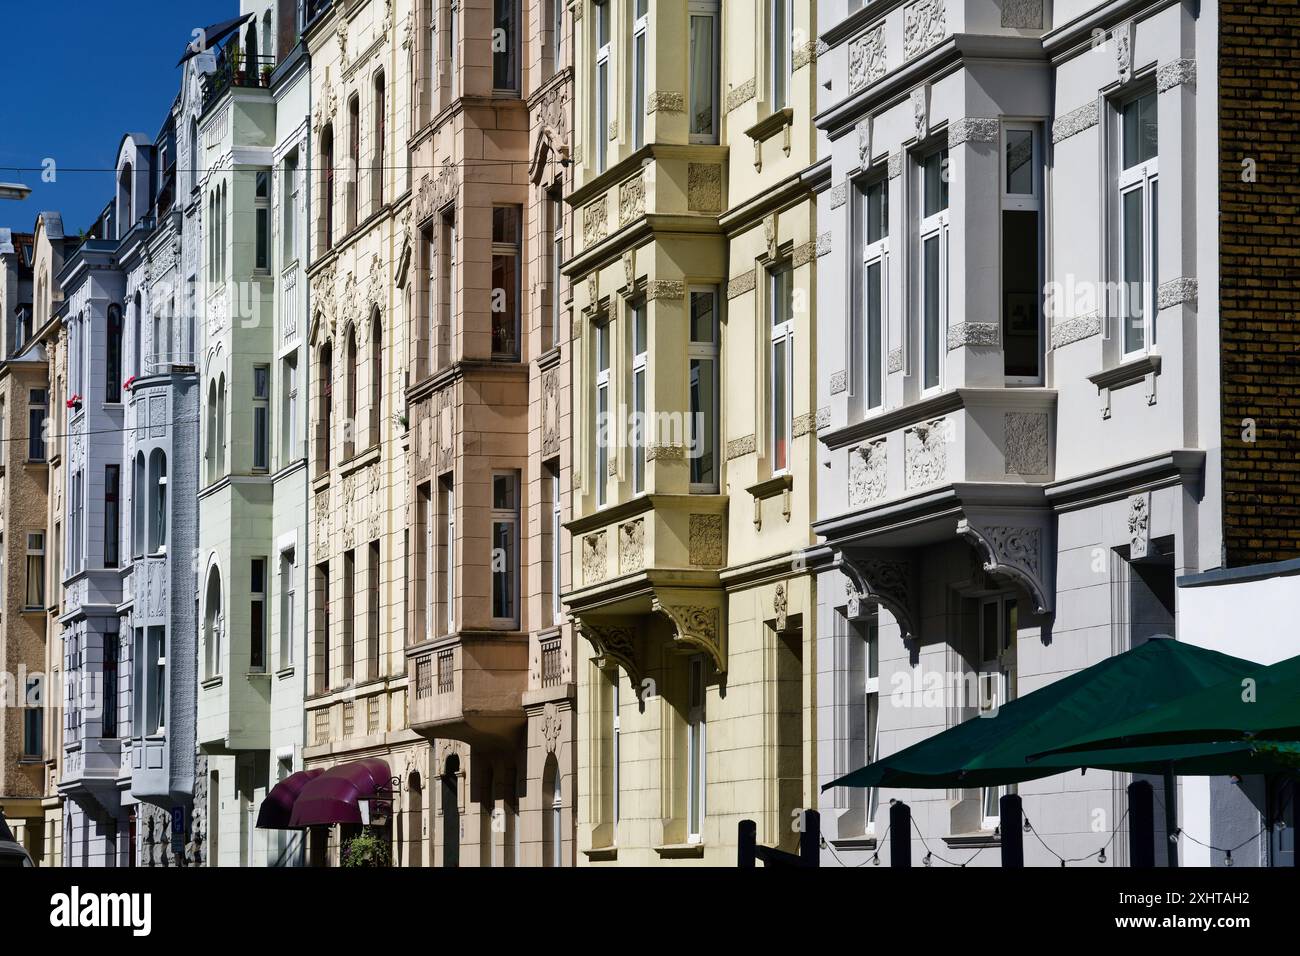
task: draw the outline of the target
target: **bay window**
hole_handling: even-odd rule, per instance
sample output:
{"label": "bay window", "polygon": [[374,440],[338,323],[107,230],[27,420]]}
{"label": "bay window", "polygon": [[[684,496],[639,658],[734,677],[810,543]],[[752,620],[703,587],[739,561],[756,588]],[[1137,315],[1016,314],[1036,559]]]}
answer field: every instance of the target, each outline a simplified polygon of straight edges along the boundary
{"label": "bay window", "polygon": [[1038,384],[1041,380],[1041,233],[1042,207],[1041,164],[1038,128],[1030,124],[1009,124],[1002,130],[1002,243],[1001,254],[1002,304],[1001,309],[1004,370],[1008,384]]}
{"label": "bay window", "polygon": [[594,429],[595,473],[592,478],[596,489],[597,505],[602,507],[607,503],[608,485],[610,410],[610,369],[609,330],[607,320],[595,324],[595,404]]}
{"label": "bay window", "polygon": [[719,489],[718,457],[719,411],[719,319],[718,310],[719,294],[715,287],[690,289],[690,332],[688,346],[689,380],[688,453],[690,462],[690,492],[713,494]]}
{"label": "bay window", "polygon": [[632,391],[633,395],[632,440],[633,494],[639,494],[645,491],[647,423],[647,365],[648,343],[647,313],[645,301],[639,301],[632,308]]}
{"label": "bay window", "polygon": [[492,474],[491,548],[492,616],[495,620],[516,623],[518,618],[518,592],[519,562],[518,547],[520,503],[519,498],[519,475],[515,472]]}
{"label": "bay window", "polygon": [[492,211],[492,260],[491,333],[493,359],[518,360],[520,356],[520,289],[521,207],[513,206],[495,206]]}
{"label": "bay window", "polygon": [[270,170],[260,170],[255,173],[254,221],[255,229],[255,247],[254,270],[260,272],[270,272],[271,243]]}
{"label": "bay window", "polygon": [[610,119],[611,51],[610,6],[608,0],[594,4],[596,17],[595,38],[595,90],[593,144],[598,172],[604,172],[608,163],[607,150],[608,128]]}
{"label": "bay window", "polygon": [[689,7],[688,26],[688,128],[691,143],[717,143],[719,131],[720,33],[721,10],[719,3],[705,0],[692,0]]}
{"label": "bay window", "polygon": [[266,365],[255,365],[253,369],[253,389],[252,398],[253,420],[253,455],[252,466],[254,470],[263,471],[269,469],[270,457],[270,429],[269,414],[270,392],[270,367]]}
{"label": "bay window", "polygon": [[948,176],[948,152],[946,148],[925,155],[921,161],[921,315],[922,390],[927,391],[940,387],[942,357],[946,349],[946,334],[948,322],[948,213],[949,199]]}
{"label": "bay window", "polygon": [[1122,351],[1125,356],[1146,352],[1153,343],[1157,284],[1158,230],[1158,146],[1157,93],[1150,91],[1123,104],[1120,109],[1120,168],[1118,179],[1120,237],[1119,262],[1121,282]]}

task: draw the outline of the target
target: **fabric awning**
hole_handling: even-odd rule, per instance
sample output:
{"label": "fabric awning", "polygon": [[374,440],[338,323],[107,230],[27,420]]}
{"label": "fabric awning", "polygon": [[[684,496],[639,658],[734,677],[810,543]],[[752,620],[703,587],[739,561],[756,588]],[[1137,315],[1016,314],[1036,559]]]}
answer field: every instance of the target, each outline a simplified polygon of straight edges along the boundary
{"label": "fabric awning", "polygon": [[1043,754],[1084,756],[1103,748],[1189,744],[1212,742],[1274,741],[1287,742],[1300,741],[1300,656],[1268,666],[1254,665],[1236,672],[1215,685],[1133,715],[1121,715],[1057,747],[1044,749],[1030,757],[1034,763],[1051,758]]}
{"label": "fabric awning", "polygon": [[262,829],[291,829],[290,820],[295,802],[308,783],[325,772],[322,768],[314,768],[293,773],[275,785],[264,799],[259,810],[256,827]]}
{"label": "fabric awning", "polygon": [[203,28],[201,34],[193,38],[187,46],[184,53],[176,65],[179,66],[192,57],[211,48],[255,16],[252,12],[244,15]]}
{"label": "fabric awning", "polygon": [[[330,768],[307,784],[294,802],[289,826],[295,828],[317,825],[348,824],[361,824],[363,820],[360,802],[378,796],[391,797],[391,772],[386,761],[380,758],[363,758]],[[372,809],[377,813],[383,812],[383,806],[372,803]]]}
{"label": "fabric awning", "polygon": [[1118,717],[1132,716],[1260,666],[1231,656],[1164,638],[1152,639],[1134,649],[1109,658],[1003,705],[993,717],[975,717],[839,778],[824,786],[930,788],[1000,786],[1045,777],[1083,766],[1135,770],[1149,766],[1166,770],[1174,757],[1191,765],[1196,758],[1204,768],[1226,759],[1231,748],[1191,749],[1176,755],[1132,750],[1095,754],[1086,760],[1066,758],[1029,763],[1028,755],[1044,752],[1079,737],[1080,728],[1100,726]]}

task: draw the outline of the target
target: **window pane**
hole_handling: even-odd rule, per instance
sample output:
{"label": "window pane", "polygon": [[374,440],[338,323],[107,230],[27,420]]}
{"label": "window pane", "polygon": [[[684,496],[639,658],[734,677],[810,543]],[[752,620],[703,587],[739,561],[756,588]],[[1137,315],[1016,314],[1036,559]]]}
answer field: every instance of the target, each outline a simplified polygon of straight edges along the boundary
{"label": "window pane", "polygon": [[515,499],[515,479],[509,475],[495,475],[493,479],[493,508],[499,510],[514,510],[517,506]]}
{"label": "window pane", "polygon": [[866,276],[866,361],[867,403],[870,408],[880,406],[882,397],[881,364],[882,317],[881,306],[881,294],[882,268],[880,260],[868,265]]}
{"label": "window pane", "polygon": [[1156,95],[1153,91],[1129,103],[1122,108],[1123,167],[1127,169],[1153,158],[1158,154],[1158,143]]}
{"label": "window pane", "polygon": [[1002,324],[1005,374],[1011,376],[1036,377],[1039,373],[1040,284],[1038,277],[1038,213],[1030,211],[1005,211],[1003,215],[1002,285],[1003,289]]}
{"label": "window pane", "polygon": [[691,16],[689,27],[690,59],[690,134],[711,135],[714,130],[713,101],[714,52],[713,45],[713,30],[714,20],[712,16]]}
{"label": "window pane", "polygon": [[772,407],[774,434],[774,467],[779,471],[787,466],[788,446],[787,418],[789,413],[787,406],[787,357],[788,339],[782,338],[774,342],[773,353]]}
{"label": "window pane", "polygon": [[948,151],[945,149],[926,157],[923,164],[924,196],[924,216],[928,217],[948,208],[949,200],[948,194],[947,169]]}
{"label": "window pane", "polygon": [[1123,225],[1122,252],[1123,258],[1125,306],[1124,352],[1133,352],[1145,348],[1143,318],[1143,249],[1142,232],[1143,228],[1142,189],[1133,189],[1122,196],[1122,217]]}
{"label": "window pane", "polygon": [[493,522],[493,553],[492,557],[493,577],[493,616],[499,618],[514,618],[514,525],[510,522]]}
{"label": "window pane", "polygon": [[632,108],[634,137],[634,147],[639,149],[644,143],[645,107],[645,75],[646,39],[644,31],[636,33],[634,40],[634,79]]}
{"label": "window pane", "polygon": [[1006,193],[1011,194],[1033,195],[1034,191],[1033,144],[1033,132],[1029,130],[1014,130],[1006,130]]}
{"label": "window pane", "polygon": [[716,486],[718,480],[715,468],[714,448],[716,425],[714,418],[715,399],[715,361],[706,359],[691,359],[690,364],[690,480],[692,484]]}
{"label": "window pane", "polygon": [[646,370],[638,369],[634,374],[634,404],[633,439],[634,491],[638,493],[645,490],[645,469],[646,389]]}
{"label": "window pane", "polygon": [[715,296],[708,292],[692,292],[691,297],[691,341],[711,344],[715,342]]}
{"label": "window pane", "polygon": [[513,90],[517,88],[516,61],[515,53],[518,43],[516,16],[516,0],[495,0],[495,11],[493,41],[493,80],[494,88],[504,90]]}
{"label": "window pane", "polygon": [[866,237],[868,244],[877,242],[888,235],[888,209],[887,182],[881,181],[870,186],[867,191],[867,214]]}
{"label": "window pane", "polygon": [[517,267],[518,257],[512,254],[492,256],[492,349],[494,354],[500,356],[517,356],[519,343],[517,334],[518,290]]}
{"label": "window pane", "polygon": [[923,242],[924,319],[924,362],[923,387],[928,388],[939,385],[940,283],[940,237],[936,234]]}

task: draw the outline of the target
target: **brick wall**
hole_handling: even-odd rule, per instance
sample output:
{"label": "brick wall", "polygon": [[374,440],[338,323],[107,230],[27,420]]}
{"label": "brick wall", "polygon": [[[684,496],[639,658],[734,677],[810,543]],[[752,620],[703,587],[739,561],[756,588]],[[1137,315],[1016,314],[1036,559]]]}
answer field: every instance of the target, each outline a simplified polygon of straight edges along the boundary
{"label": "brick wall", "polygon": [[[1220,4],[1219,67],[1222,421],[1224,500],[1224,543],[1229,567],[1300,556],[1300,0],[1273,0],[1266,4],[1229,0]],[[1253,441],[1243,436],[1249,419],[1254,421]],[[1254,161],[1253,178],[1243,160]]]}

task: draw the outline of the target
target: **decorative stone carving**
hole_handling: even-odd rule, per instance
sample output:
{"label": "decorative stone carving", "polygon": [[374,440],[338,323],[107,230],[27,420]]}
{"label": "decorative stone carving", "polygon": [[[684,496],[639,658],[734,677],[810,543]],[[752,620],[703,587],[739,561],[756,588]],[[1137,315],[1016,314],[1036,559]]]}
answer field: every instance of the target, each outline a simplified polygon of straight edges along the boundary
{"label": "decorative stone carving", "polygon": [[608,225],[609,221],[607,195],[602,195],[583,208],[583,226],[584,244],[590,246],[602,241],[608,234]]}
{"label": "decorative stone carving", "polygon": [[1005,473],[1026,476],[1045,476],[1049,473],[1048,414],[1035,412],[1007,412],[1004,417],[1005,437]]}
{"label": "decorative stone carving", "polygon": [[774,613],[774,628],[779,633],[785,633],[788,629],[788,599],[785,582],[780,582],[775,586],[773,603]]}
{"label": "decorative stone carving", "polygon": [[1190,277],[1179,277],[1160,284],[1157,291],[1157,309],[1162,310],[1184,304],[1196,305],[1198,294],[1198,282],[1196,278]]}
{"label": "decorative stone carving", "polygon": [[816,242],[816,256],[820,258],[831,253],[832,249],[832,235],[829,231],[818,235]]}
{"label": "decorative stone carving", "polygon": [[753,454],[756,450],[756,440],[755,435],[751,434],[735,439],[728,442],[726,452],[728,461],[741,457],[747,454]]}
{"label": "decorative stone carving", "polygon": [[582,566],[584,583],[596,583],[604,579],[607,575],[607,536],[605,530],[591,534],[582,539]]}
{"label": "decorative stone carving", "polygon": [[831,374],[830,379],[830,392],[832,395],[842,393],[848,390],[847,371],[841,370]]}
{"label": "decorative stone carving", "polygon": [[930,91],[928,83],[911,90],[910,99],[913,116],[915,136],[917,140],[923,140],[928,136],[929,128],[929,111]]}
{"label": "decorative stone carving", "polygon": [[900,177],[902,173],[903,163],[903,153],[901,151],[889,154],[887,162],[888,179],[892,179]]}
{"label": "decorative stone carving", "polygon": [[887,490],[887,443],[884,437],[861,445],[849,451],[849,474],[848,497],[850,507],[859,508],[884,497]]}
{"label": "decorative stone carving", "polygon": [[963,518],[958,522],[957,533],[968,539],[985,557],[983,568],[985,572],[1007,576],[1021,582],[1034,600],[1036,614],[1050,613],[1052,604],[1049,590],[1044,579],[1045,558],[1043,551],[1045,537],[1043,529],[1036,526],[978,525],[969,518]]}
{"label": "decorative stone carving", "polygon": [[844,206],[847,202],[847,183],[843,182],[833,186],[830,192],[830,209],[837,209]]}
{"label": "decorative stone carving", "polygon": [[721,212],[722,207],[722,165],[707,163],[688,163],[688,171],[687,206],[689,211],[709,213]]}
{"label": "decorative stone carving", "polygon": [[1101,328],[1101,322],[1100,315],[1096,312],[1085,315],[1074,317],[1053,325],[1051,332],[1051,347],[1055,349],[1100,334]]}
{"label": "decorative stone carving", "polygon": [[957,120],[950,125],[947,136],[947,146],[951,149],[968,142],[991,144],[998,143],[1000,135],[1000,120],[995,117],[966,117]]}
{"label": "decorative stone carving", "polygon": [[1053,143],[1058,143],[1078,133],[1097,125],[1099,121],[1098,105],[1095,100],[1061,116],[1053,122],[1052,131]]}
{"label": "decorative stone carving", "polygon": [[818,431],[823,431],[829,428],[831,423],[831,408],[824,406],[818,409],[816,415],[816,425]]}
{"label": "decorative stone carving", "polygon": [[686,288],[684,282],[679,280],[671,280],[658,279],[649,281],[646,285],[646,301],[671,300],[681,300],[685,295]]}
{"label": "decorative stone carving", "polygon": [[794,49],[792,59],[792,71],[797,71],[808,65],[815,63],[818,53],[818,45],[816,40],[809,40]]}
{"label": "decorative stone carving", "polygon": [[658,444],[650,443],[645,446],[645,457],[647,461],[680,461],[685,459],[686,449],[682,444]]}
{"label": "decorative stone carving", "polygon": [[692,566],[707,567],[716,567],[721,565],[725,559],[723,515],[717,514],[703,514],[691,513],[688,518],[688,560]]}
{"label": "decorative stone carving", "polygon": [[727,300],[733,299],[743,294],[753,291],[756,287],[756,270],[752,269],[737,276],[728,282],[727,289]]}
{"label": "decorative stone carving", "polygon": [[793,267],[797,268],[811,262],[815,256],[816,248],[816,242],[808,242],[798,245],[793,249],[791,257]]}
{"label": "decorative stone carving", "polygon": [[717,669],[721,672],[726,671],[725,650],[720,626],[721,614],[719,608],[693,605],[683,605],[667,604],[656,595],[652,603],[653,610],[668,617],[676,629],[675,641],[689,648],[703,651],[711,657]]}
{"label": "decorative stone carving", "polygon": [[441,165],[436,174],[425,173],[421,178],[420,184],[415,194],[413,206],[415,223],[422,222],[432,216],[436,212],[455,201],[458,189],[457,168],[454,164],[449,163]]}
{"label": "decorative stone carving", "polygon": [[762,223],[766,252],[768,260],[776,260],[779,256],[778,218],[775,212],[764,218]]}
{"label": "decorative stone carving", "polygon": [[1002,28],[1021,29],[1043,29],[1043,0],[1001,0],[1002,4],[1001,15],[1001,24]]}
{"label": "decorative stone carving", "polygon": [[866,170],[870,165],[872,146],[872,127],[870,118],[866,118],[856,125],[857,139],[857,148],[859,168]]}
{"label": "decorative stone carving", "polygon": [[1164,92],[1181,84],[1185,84],[1194,91],[1196,82],[1196,60],[1181,58],[1160,65],[1157,71],[1157,92]]}
{"label": "decorative stone carving", "polygon": [[636,650],[636,628],[626,625],[589,622],[579,619],[577,623],[578,630],[592,645],[596,653],[595,661],[599,667],[604,668],[616,665],[623,669],[639,699],[641,691],[641,671]]}
{"label": "decorative stone carving", "polygon": [[541,730],[547,753],[556,753],[562,730],[562,721],[558,708],[554,702],[549,702],[544,705],[542,719]]}
{"label": "decorative stone carving", "polygon": [[1150,547],[1151,497],[1150,492],[1130,496],[1127,518],[1127,527],[1130,549],[1129,560],[1138,560],[1148,556]]}
{"label": "decorative stone carving", "polygon": [[916,489],[943,482],[947,473],[947,448],[950,426],[944,417],[907,428],[904,433],[904,457],[905,485],[907,489]]}
{"label": "decorative stone carving", "polygon": [[619,530],[619,574],[628,574],[640,571],[645,567],[644,552],[645,523],[642,517],[621,526]]}
{"label": "decorative stone carving", "polygon": [[871,604],[879,605],[894,617],[904,640],[911,640],[918,635],[913,568],[910,561],[898,558],[840,553],[834,564],[850,579],[851,587],[847,590],[849,618],[860,618]]}
{"label": "decorative stone carving", "polygon": [[947,34],[945,0],[918,0],[904,8],[904,59],[909,60],[942,40]]}
{"label": "decorative stone carving", "polygon": [[999,328],[996,324],[990,323],[961,322],[949,326],[947,333],[947,347],[949,351],[966,346],[997,346],[999,342]]}
{"label": "decorative stone carving", "polygon": [[609,141],[614,141],[618,139],[619,133],[619,126],[617,118],[609,121],[607,131],[607,137]]}
{"label": "decorative stone carving", "polygon": [[757,88],[756,79],[752,78],[728,90],[726,98],[726,110],[730,113],[756,96]]}
{"label": "decorative stone carving", "polygon": [[619,186],[619,221],[620,227],[645,214],[645,186],[643,176],[639,173]]}
{"label": "decorative stone carving", "polygon": [[656,112],[681,113],[685,111],[685,97],[683,93],[672,91],[656,90],[648,93],[646,99],[646,114],[652,114]]}
{"label": "decorative stone carving", "polygon": [[1115,44],[1115,50],[1117,75],[1120,85],[1126,84],[1132,78],[1132,52],[1134,28],[1134,20],[1128,20],[1116,26],[1112,32],[1112,38]]}
{"label": "decorative stone carving", "polygon": [[883,22],[865,34],[851,41],[848,52],[849,58],[849,94],[856,93],[882,78],[887,71],[884,26]]}
{"label": "decorative stone carving", "polygon": [[797,438],[806,435],[814,433],[816,429],[815,414],[811,412],[798,415],[793,419],[792,428],[792,437]]}
{"label": "decorative stone carving", "polygon": [[903,369],[903,354],[901,349],[891,349],[887,356],[887,372],[892,373],[901,372]]}
{"label": "decorative stone carving", "polygon": [[559,421],[560,417],[558,382],[559,374],[558,369],[551,368],[542,374],[542,411],[543,427],[542,452],[544,457],[550,457],[559,451],[561,442]]}

